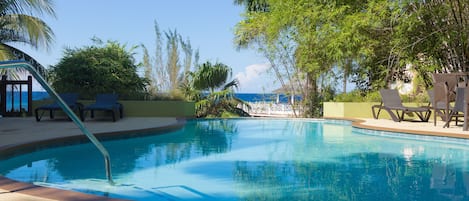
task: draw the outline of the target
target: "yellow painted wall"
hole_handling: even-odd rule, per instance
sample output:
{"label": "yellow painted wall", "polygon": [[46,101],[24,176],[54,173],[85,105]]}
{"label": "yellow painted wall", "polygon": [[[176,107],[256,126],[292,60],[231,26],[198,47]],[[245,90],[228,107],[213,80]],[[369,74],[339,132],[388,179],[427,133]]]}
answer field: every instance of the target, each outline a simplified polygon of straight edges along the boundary
{"label": "yellow painted wall", "polygon": [[[324,102],[324,112],[323,116],[326,117],[352,118],[373,118],[372,111],[372,106],[381,104],[378,102]],[[385,110],[381,110],[379,117],[381,119],[390,119],[390,117]],[[421,104],[413,103],[404,103],[405,106],[427,106]]]}

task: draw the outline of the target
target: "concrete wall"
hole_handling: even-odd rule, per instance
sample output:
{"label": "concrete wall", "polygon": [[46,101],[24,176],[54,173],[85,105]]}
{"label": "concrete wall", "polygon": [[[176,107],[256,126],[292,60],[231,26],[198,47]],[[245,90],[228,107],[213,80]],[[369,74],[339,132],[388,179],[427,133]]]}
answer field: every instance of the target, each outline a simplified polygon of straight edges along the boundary
{"label": "concrete wall", "polygon": [[[195,117],[195,102],[173,101],[125,101],[121,100],[123,101],[119,101],[124,107],[124,117]],[[51,102],[43,101],[33,101],[33,112],[38,106]],[[94,101],[78,101],[85,105],[92,103]]]}

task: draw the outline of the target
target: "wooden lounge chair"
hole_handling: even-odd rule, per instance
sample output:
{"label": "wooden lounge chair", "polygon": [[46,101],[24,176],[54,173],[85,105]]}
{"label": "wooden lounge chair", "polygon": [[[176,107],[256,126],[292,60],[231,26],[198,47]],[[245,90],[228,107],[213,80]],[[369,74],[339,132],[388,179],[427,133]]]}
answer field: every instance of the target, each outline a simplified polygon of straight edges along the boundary
{"label": "wooden lounge chair", "polygon": [[116,119],[116,113],[119,112],[119,117],[122,118],[123,116],[123,106],[118,101],[118,95],[116,94],[98,94],[96,97],[96,102],[92,104],[85,106],[82,111],[81,116],[81,120],[84,121],[86,116],[86,112],[89,111],[91,112],[91,118],[94,118],[95,114],[94,113],[96,110],[101,111],[107,111],[111,112],[112,118],[115,123]]}
{"label": "wooden lounge chair", "polygon": [[[61,93],[59,95],[64,102],[74,111],[79,112],[77,113],[81,114],[81,110],[83,106],[81,103],[77,102],[78,100],[79,94],[75,93]],[[50,119],[54,119],[54,112],[58,110],[62,110],[61,106],[56,102],[53,103],[40,106],[35,109],[35,113],[36,121],[40,121],[45,111],[49,111],[49,113]],[[39,114],[40,110],[41,111],[43,112]]]}
{"label": "wooden lounge chair", "polygon": [[[372,111],[374,119],[378,119],[380,111],[383,109],[387,111],[391,117],[394,122],[399,122],[404,120],[404,115],[412,116],[414,114],[418,116],[420,120],[427,123],[430,117],[431,111],[428,107],[410,107],[404,106],[397,90],[391,89],[380,89],[381,100],[381,104],[372,106]],[[376,113],[376,108],[378,110]]]}

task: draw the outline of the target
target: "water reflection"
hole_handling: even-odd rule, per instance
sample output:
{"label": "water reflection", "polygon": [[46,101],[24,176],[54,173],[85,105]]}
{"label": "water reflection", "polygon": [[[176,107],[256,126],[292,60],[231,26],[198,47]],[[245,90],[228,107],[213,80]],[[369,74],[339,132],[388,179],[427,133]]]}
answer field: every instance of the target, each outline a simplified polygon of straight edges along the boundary
{"label": "water reflection", "polygon": [[[439,161],[435,161],[415,160],[412,166],[406,165],[406,159],[397,155],[359,153],[340,158],[341,163],[287,161],[282,163],[261,161],[255,162],[237,162],[234,177],[238,183],[243,200],[361,200],[365,201],[380,200],[469,200],[469,172],[454,167],[454,165],[443,164]],[[251,189],[249,192],[243,189]]]}
{"label": "water reflection", "polygon": [[[214,120],[210,121],[197,121],[189,122],[183,129],[167,134],[139,138],[118,140],[104,142],[104,145],[108,150],[112,158],[112,171],[114,175],[124,174],[139,169],[150,168],[167,164],[176,163],[193,158],[211,154],[222,153],[229,151],[232,139],[236,134],[237,129],[235,124],[231,122],[223,120]],[[105,179],[103,158],[92,144],[82,144],[73,146],[54,148],[40,151],[6,160],[0,162],[0,174],[8,176],[26,182],[53,182],[85,178]],[[31,170],[35,172],[31,177],[24,174]]]}
{"label": "water reflection", "polygon": [[[455,144],[373,136],[356,133],[350,126],[338,123],[276,120],[223,120],[216,119],[205,121],[191,121],[182,129],[168,134],[137,138],[110,141],[103,143],[109,151],[113,162],[112,169],[117,181],[125,180],[132,189],[152,189],[152,194],[137,200],[151,200],[156,197],[150,197],[166,189],[177,187],[220,200],[413,200],[469,200],[469,147]],[[0,172],[12,178],[29,182],[71,183],[75,180],[91,179],[101,179],[105,181],[102,158],[91,144],[84,144],[41,151],[5,160],[0,162]],[[116,189],[111,195],[126,198],[121,189]],[[85,186],[74,186],[74,190],[91,191]],[[96,191],[108,193],[107,189],[92,189]],[[191,200],[204,200],[201,198],[191,198]]]}

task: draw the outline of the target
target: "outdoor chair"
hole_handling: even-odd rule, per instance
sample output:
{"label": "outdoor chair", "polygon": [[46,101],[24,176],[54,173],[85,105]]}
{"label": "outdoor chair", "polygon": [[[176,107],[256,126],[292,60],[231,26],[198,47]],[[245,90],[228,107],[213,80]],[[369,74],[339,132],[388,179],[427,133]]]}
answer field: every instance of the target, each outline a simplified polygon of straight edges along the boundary
{"label": "outdoor chair", "polygon": [[[79,113],[80,115],[83,106],[81,103],[77,102],[78,100],[79,94],[75,93],[63,93],[59,94],[60,98],[66,103],[68,107],[74,111]],[[58,110],[62,110],[61,106],[56,102],[53,103],[40,106],[35,109],[35,113],[36,121],[40,121],[43,115],[46,111],[50,111],[49,112],[50,119],[54,119],[54,112]],[[42,111],[42,113],[39,112]]]}
{"label": "outdoor chair", "polygon": [[96,102],[92,104],[88,105],[84,107],[81,113],[81,120],[84,121],[86,116],[86,111],[90,111],[91,115],[91,119],[95,117],[95,111],[99,111],[110,112],[112,116],[112,119],[115,123],[116,119],[116,113],[119,112],[119,117],[123,119],[123,106],[122,104],[118,102],[118,95],[116,94],[98,94],[96,97]]}
{"label": "outdoor chair", "polygon": [[[381,110],[387,111],[391,117],[394,122],[399,122],[404,120],[404,115],[413,116],[413,114],[417,115],[422,122],[428,122],[430,117],[431,111],[428,107],[412,107],[404,106],[397,90],[393,89],[380,89],[381,100],[381,104],[372,106],[372,111],[374,119],[378,119]],[[378,110],[376,113],[376,108]]]}
{"label": "outdoor chair", "polygon": [[432,75],[433,85],[440,83],[445,84],[446,84],[447,90],[448,90],[447,97],[448,95],[447,101],[451,102],[455,102],[456,92],[456,88],[458,87],[462,87],[467,85],[467,81],[466,75],[459,74],[457,73],[433,73]]}
{"label": "outdoor chair", "polygon": [[463,103],[464,117],[463,131],[467,131],[468,130],[469,122],[468,123],[469,119],[469,87],[465,87],[464,90],[464,99]]}
{"label": "outdoor chair", "polygon": [[458,118],[460,117],[464,117],[464,109],[465,89],[467,88],[463,87],[458,87],[456,93],[456,98],[454,106],[449,110],[448,117],[444,126],[442,127],[449,127],[449,125],[453,118],[455,118],[456,125],[458,125]]}
{"label": "outdoor chair", "polygon": [[450,104],[451,100],[450,99],[450,94],[453,93],[449,91],[449,88],[446,82],[442,83],[434,83],[434,88],[430,90],[427,91],[430,101],[431,104],[430,109],[433,109],[434,117],[434,126],[436,126],[437,122],[436,120],[438,115],[441,119],[441,120],[446,122],[450,113],[453,108]]}

